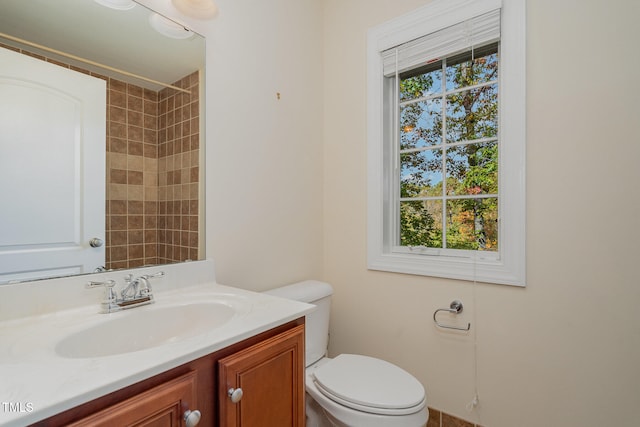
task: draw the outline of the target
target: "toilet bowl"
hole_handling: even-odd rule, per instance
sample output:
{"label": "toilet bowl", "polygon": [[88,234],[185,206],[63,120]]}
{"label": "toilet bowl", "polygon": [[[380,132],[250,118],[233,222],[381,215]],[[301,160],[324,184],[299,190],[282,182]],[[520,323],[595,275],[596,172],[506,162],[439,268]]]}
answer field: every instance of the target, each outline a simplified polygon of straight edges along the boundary
{"label": "toilet bowl", "polygon": [[418,380],[401,368],[386,361],[368,356],[351,354],[342,354],[332,358],[326,357],[328,338],[330,300],[333,290],[329,284],[317,281],[304,281],[265,292],[272,295],[301,301],[316,305],[318,309],[306,316],[306,368],[305,383],[307,395],[307,427],[424,427],[428,419],[428,413],[424,388]]}

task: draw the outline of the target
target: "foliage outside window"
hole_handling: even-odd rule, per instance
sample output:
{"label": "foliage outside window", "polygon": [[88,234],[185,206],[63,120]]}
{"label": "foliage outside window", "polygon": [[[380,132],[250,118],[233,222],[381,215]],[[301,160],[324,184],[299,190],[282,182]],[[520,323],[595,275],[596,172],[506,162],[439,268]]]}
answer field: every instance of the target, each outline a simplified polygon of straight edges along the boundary
{"label": "foliage outside window", "polygon": [[425,67],[400,74],[399,79],[399,217],[399,245],[411,248],[419,247],[490,251],[497,251],[498,247],[498,50],[497,43],[487,47],[448,58]]}

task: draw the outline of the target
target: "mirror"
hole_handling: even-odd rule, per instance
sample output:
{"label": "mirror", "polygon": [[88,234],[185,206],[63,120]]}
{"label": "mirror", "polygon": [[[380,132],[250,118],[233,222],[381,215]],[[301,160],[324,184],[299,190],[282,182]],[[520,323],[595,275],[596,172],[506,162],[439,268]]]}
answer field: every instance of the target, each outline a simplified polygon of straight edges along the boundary
{"label": "mirror", "polygon": [[[0,9],[0,48],[17,52],[106,81],[105,194],[104,236],[79,236],[75,245],[88,248],[96,242],[104,253],[104,264],[90,269],[67,271],[63,274],[27,271],[15,277],[29,280],[99,271],[204,259],[204,169],[204,120],[200,120],[204,106],[205,38],[131,0],[1,0]],[[0,275],[13,267],[2,260],[2,252],[25,250],[21,247],[8,248],[0,243]],[[29,167],[30,159],[21,157],[13,160]],[[0,186],[9,187],[11,182],[1,182]]]}

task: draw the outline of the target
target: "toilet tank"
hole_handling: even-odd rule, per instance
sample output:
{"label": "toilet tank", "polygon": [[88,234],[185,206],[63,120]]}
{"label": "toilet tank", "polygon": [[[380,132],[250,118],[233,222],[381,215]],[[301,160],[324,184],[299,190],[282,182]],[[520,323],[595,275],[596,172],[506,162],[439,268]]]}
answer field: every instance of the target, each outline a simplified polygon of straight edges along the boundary
{"label": "toilet tank", "polygon": [[300,282],[266,291],[264,292],[271,295],[316,305],[316,310],[306,315],[305,322],[305,331],[306,365],[307,367],[324,357],[327,353],[329,333],[329,323],[331,296],[334,291],[330,284],[324,282],[312,280],[308,280]]}

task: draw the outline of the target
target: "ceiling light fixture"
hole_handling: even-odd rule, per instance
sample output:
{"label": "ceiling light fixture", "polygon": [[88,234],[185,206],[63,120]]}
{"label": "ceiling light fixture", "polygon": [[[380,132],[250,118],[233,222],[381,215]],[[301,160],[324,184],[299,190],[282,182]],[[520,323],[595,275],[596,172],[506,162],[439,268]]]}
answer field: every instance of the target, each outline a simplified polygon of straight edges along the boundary
{"label": "ceiling light fixture", "polygon": [[170,38],[177,39],[186,39],[191,37],[195,34],[183,26],[163,16],[156,13],[152,13],[149,17],[149,22],[152,27],[158,32],[163,35]]}
{"label": "ceiling light fixture", "polygon": [[131,9],[136,6],[135,2],[131,0],[95,0],[95,2],[112,9],[121,10],[127,10]]}
{"label": "ceiling light fixture", "polygon": [[174,7],[180,12],[186,16],[198,19],[210,19],[214,17],[217,11],[217,8],[212,0],[171,0]]}

